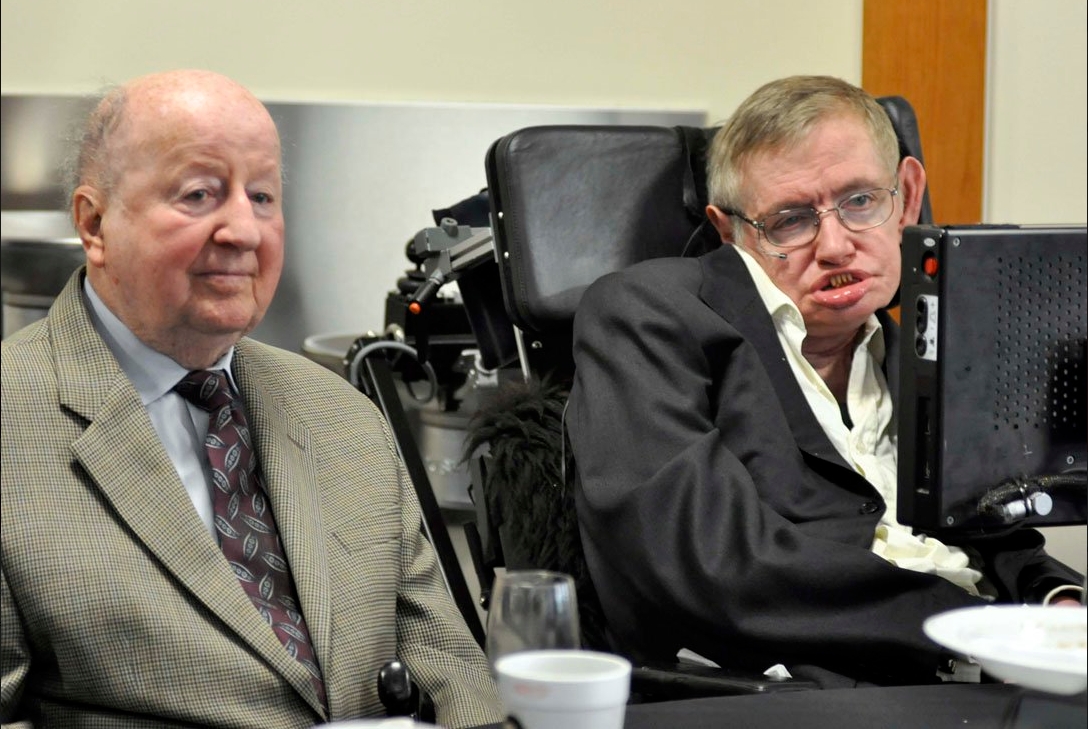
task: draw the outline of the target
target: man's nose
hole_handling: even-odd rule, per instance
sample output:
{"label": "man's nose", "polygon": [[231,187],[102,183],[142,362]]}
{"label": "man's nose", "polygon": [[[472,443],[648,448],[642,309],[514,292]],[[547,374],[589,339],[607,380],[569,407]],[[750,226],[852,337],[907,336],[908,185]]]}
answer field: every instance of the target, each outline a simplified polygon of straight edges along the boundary
{"label": "man's nose", "polygon": [[241,190],[232,193],[224,202],[219,212],[221,221],[212,237],[216,242],[246,248],[254,248],[260,243],[261,237],[259,221],[254,206],[255,204],[245,190]]}
{"label": "man's nose", "polygon": [[851,231],[846,228],[838,214],[836,208],[831,208],[816,212],[820,221],[815,242],[816,250],[816,256],[819,260],[836,265],[846,262],[853,256],[855,249]]}

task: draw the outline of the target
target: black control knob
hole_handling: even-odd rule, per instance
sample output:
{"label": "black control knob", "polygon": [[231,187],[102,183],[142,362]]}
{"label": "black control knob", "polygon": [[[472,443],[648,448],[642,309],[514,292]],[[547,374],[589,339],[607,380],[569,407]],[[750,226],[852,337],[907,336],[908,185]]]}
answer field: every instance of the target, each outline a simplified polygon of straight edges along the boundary
{"label": "black control knob", "polygon": [[393,659],[382,666],[378,673],[377,686],[379,697],[389,716],[414,716],[418,709],[418,691],[411,677],[407,667],[399,660]]}

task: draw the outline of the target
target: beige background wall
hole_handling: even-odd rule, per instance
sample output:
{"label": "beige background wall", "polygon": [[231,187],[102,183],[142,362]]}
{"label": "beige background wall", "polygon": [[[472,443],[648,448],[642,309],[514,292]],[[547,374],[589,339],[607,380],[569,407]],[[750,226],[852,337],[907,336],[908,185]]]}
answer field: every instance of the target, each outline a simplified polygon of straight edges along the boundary
{"label": "beige background wall", "polygon": [[2,88],[5,93],[85,91],[147,71],[178,66],[212,67],[237,78],[265,99],[546,103],[566,105],[707,108],[713,116],[726,116],[741,98],[763,81],[794,72],[825,72],[860,79],[861,0],[834,0],[817,4],[804,0],[558,0],[534,3],[523,0],[194,0],[101,0],[90,6],[68,0],[3,0]]}
{"label": "beige background wall", "polygon": [[[494,103],[707,110],[711,122],[725,117],[745,95],[766,80],[793,73],[826,73],[860,81],[862,0],[555,0],[532,2],[510,0],[98,0],[91,4],[68,0],[2,0],[0,89],[5,94],[89,92],[145,72],[183,66],[208,67],[231,75],[268,100]],[[1086,149],[1086,4],[1081,0],[992,0],[983,220],[990,222],[1085,222],[1088,218],[1088,153]],[[1085,529],[1078,527],[1053,530],[1054,551],[1083,571],[1085,567]],[[901,49],[925,64],[926,47]],[[374,281],[375,296],[383,295],[389,280]],[[936,31],[933,43],[956,43]]]}
{"label": "beige background wall", "polygon": [[[746,94],[765,81],[791,73],[828,73],[860,81],[861,0],[551,0],[547,3],[518,0],[199,0],[99,0],[91,5],[68,0],[2,0],[0,87],[3,93],[85,93],[141,73],[179,66],[211,67],[235,77],[267,100],[322,100],[472,102],[707,110],[711,122],[725,117]],[[991,49],[984,217],[989,222],[1084,222],[1088,217],[1086,130],[1086,32],[1088,5],[1082,0],[991,0]],[[926,47],[902,50],[925,63]],[[934,44],[956,42],[935,33]]]}
{"label": "beige background wall", "polygon": [[989,223],[1085,223],[1088,218],[1088,145],[1088,74],[1085,70],[1088,56],[1088,4],[1082,0],[991,0],[987,133],[987,149],[984,177],[983,217]]}

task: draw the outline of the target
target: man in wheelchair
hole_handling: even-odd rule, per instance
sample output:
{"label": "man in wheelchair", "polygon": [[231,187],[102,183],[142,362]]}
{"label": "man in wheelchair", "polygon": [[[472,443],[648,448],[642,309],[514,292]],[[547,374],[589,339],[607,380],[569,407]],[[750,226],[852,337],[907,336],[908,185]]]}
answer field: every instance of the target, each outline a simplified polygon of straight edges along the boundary
{"label": "man in wheelchair", "polygon": [[998,602],[1035,602],[1055,588],[1083,579],[1044,553],[1042,536],[1031,529],[955,545],[915,534],[896,519],[896,373],[898,328],[886,311],[900,287],[900,234],[918,219],[927,179],[918,159],[900,156],[896,135],[884,111],[867,92],[828,77],[793,77],[766,84],[747,99],[716,135],[708,152],[708,217],[725,245],[698,258],[658,258],[597,279],[581,300],[574,327],[575,374],[565,419],[576,466],[576,499],[585,554],[614,645],[637,658],[667,660],[685,647],[724,666],[763,669],[777,663],[824,685],[923,683],[949,678],[947,657],[921,631],[924,618],[948,609]]}

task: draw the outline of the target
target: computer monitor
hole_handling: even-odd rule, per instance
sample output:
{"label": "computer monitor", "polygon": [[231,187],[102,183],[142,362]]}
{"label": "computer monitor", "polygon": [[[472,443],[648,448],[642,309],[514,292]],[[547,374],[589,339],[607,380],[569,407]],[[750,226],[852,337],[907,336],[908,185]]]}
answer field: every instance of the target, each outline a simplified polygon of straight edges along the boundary
{"label": "computer monitor", "polygon": [[1088,240],[1085,226],[910,226],[903,233],[901,306],[902,344],[899,358],[898,513],[900,521],[924,532],[998,532],[1022,525],[1039,526],[1085,523],[1088,518],[1086,467],[1088,463],[1088,413],[1086,407],[1088,344]]}

